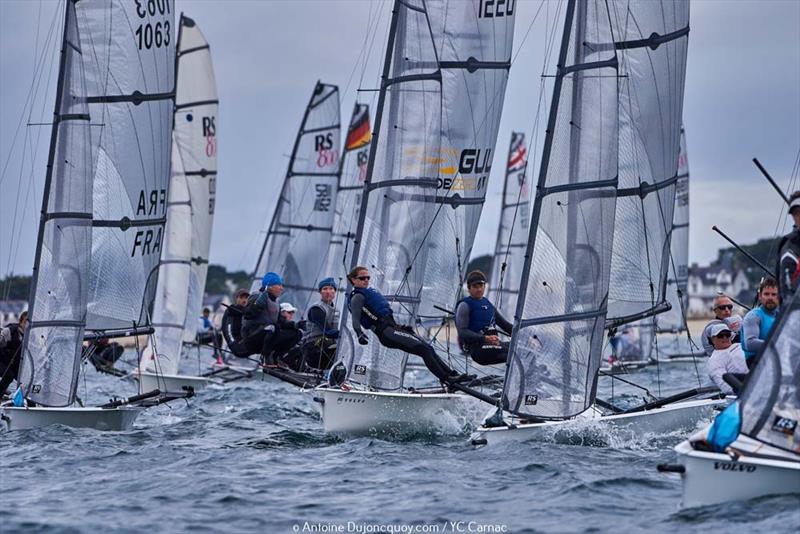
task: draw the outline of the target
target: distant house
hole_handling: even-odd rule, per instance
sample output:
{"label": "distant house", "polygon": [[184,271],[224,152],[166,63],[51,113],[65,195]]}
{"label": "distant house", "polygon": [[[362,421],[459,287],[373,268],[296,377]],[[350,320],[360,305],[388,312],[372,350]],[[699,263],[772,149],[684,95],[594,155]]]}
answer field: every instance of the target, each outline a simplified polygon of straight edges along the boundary
{"label": "distant house", "polygon": [[712,308],[714,299],[718,294],[723,293],[739,300],[741,295],[747,295],[752,292],[750,283],[743,269],[734,270],[722,265],[714,264],[702,268],[695,263],[690,266],[688,285],[689,299],[688,314],[689,318],[704,318],[713,315]]}
{"label": "distant house", "polygon": [[18,322],[19,315],[28,308],[27,301],[23,300],[6,300],[4,301],[0,300],[0,326],[4,326],[9,323]]}

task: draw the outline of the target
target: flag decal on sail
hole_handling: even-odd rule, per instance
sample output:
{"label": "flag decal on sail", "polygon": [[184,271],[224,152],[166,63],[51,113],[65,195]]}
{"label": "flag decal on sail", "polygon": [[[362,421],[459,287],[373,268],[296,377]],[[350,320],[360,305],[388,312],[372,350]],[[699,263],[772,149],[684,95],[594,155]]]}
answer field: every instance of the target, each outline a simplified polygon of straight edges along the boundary
{"label": "flag decal on sail", "polygon": [[353,120],[349,128],[345,148],[347,150],[353,150],[361,147],[369,143],[371,139],[371,133],[369,119],[368,108],[362,107],[359,111],[359,116]]}
{"label": "flag decal on sail", "polygon": [[525,136],[522,134],[514,132],[509,154],[508,167],[508,172],[514,172],[523,169],[527,162],[527,149],[524,143]]}

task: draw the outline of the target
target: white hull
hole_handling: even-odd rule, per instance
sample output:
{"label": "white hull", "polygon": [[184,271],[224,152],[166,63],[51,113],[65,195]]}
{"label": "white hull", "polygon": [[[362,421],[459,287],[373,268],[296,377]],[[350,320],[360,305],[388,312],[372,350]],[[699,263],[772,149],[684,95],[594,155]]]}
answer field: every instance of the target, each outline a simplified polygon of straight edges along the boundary
{"label": "white hull", "polygon": [[430,394],[349,391],[320,387],[315,390],[315,400],[322,401],[320,408],[325,432],[352,435],[419,434],[460,433],[479,422],[483,411],[481,401],[465,395],[440,393]]}
{"label": "white hull", "polygon": [[[780,450],[778,456],[767,458],[742,455],[734,460],[729,454],[699,451],[694,450],[688,441],[684,441],[674,448],[678,454],[678,463],[684,466],[685,471],[681,475],[683,484],[682,507],[689,507],[718,504],[726,501],[743,500],[769,495],[796,493],[800,494],[800,460],[795,456],[792,460],[787,453],[787,460],[779,460]],[[760,453],[767,454],[767,449],[772,449],[742,435],[732,446],[741,449],[746,449],[753,443]]]}
{"label": "white hull", "polygon": [[715,407],[724,405],[726,401],[705,399],[681,402],[645,411],[626,414],[604,415],[593,409],[588,410],[575,419],[526,424],[517,424],[513,429],[506,426],[493,428],[481,427],[471,436],[474,445],[488,445],[514,441],[526,441],[530,440],[551,441],[558,431],[568,431],[576,434],[589,433],[599,427],[606,427],[616,433],[621,433],[620,437],[627,435],[634,439],[643,435],[660,435],[684,430],[689,431],[695,429],[698,423],[712,417]]}
{"label": "white hull", "polygon": [[163,393],[184,393],[191,387],[195,393],[218,381],[210,378],[186,375],[165,375],[139,371],[135,371],[133,375],[139,382],[141,392],[144,393],[158,389]]}
{"label": "white hull", "polygon": [[107,409],[96,407],[70,407],[64,408],[34,407],[30,408],[8,406],[0,408],[0,414],[8,430],[17,430],[37,428],[57,424],[71,427],[118,431],[130,429],[143,408],[137,407],[120,407]]}

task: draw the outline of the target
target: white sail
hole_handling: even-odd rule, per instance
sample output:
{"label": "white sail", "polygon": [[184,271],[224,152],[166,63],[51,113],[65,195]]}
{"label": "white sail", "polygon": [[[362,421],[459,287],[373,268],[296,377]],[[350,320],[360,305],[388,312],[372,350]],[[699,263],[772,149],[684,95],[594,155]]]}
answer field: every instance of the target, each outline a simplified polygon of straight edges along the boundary
{"label": "white sail", "polygon": [[19,382],[23,385],[27,398],[45,406],[68,406],[74,401],[78,376],[86,313],[87,289],[91,249],[92,187],[91,135],[83,68],[84,54],[75,13],[75,4],[66,1],[63,43],[48,166],[31,292],[29,324],[24,340]]}
{"label": "white sail", "polygon": [[671,307],[669,311],[656,316],[658,332],[681,332],[686,330],[686,315],[688,307],[688,267],[689,245],[689,171],[685,137],[685,132],[681,128],[680,151],[678,161],[678,177],[675,194],[675,206],[670,234],[670,246],[671,254],[668,266],[669,274],[667,281],[666,295]]}
{"label": "white sail", "polygon": [[342,287],[351,263],[356,228],[371,143],[371,133],[369,115],[369,107],[365,104],[356,103],[345,140],[341,161],[342,170],[338,187],[332,238],[328,249],[327,264],[321,275],[333,277]]}
{"label": "white sail", "polygon": [[666,309],[666,288],[670,255],[669,233],[672,227],[676,185],[678,181],[678,163],[689,26],[689,0],[618,0],[613,3],[612,19],[620,62],[620,119],[619,188],[617,205],[608,317],[610,323],[620,324]]}
{"label": "white sail", "polygon": [[[207,271],[215,202],[217,171],[217,129],[219,124],[217,91],[209,45],[194,20],[181,15],[177,54],[177,84],[172,147],[172,167],[167,208],[167,220],[152,319],[156,332],[143,360],[147,370],[176,375],[183,341],[194,341],[200,315]],[[158,366],[149,358],[156,350],[158,355]]]}
{"label": "white sail", "polygon": [[505,172],[505,179],[501,203],[501,212],[493,260],[492,272],[487,295],[506,318],[511,320],[516,310],[519,289],[530,220],[530,189],[527,168],[527,147],[525,141],[525,134],[520,132],[512,132]]}
{"label": "white sail", "polygon": [[338,86],[317,82],[306,110],[297,136],[280,196],[254,272],[253,289],[259,289],[261,277],[268,271],[278,272],[283,276],[285,290],[281,300],[293,303],[302,315],[317,295],[317,282],[327,276],[323,271],[326,265],[326,252],[333,229],[337,185],[339,180],[340,114]]}
{"label": "white sail", "polygon": [[[470,254],[486,190],[503,102],[513,36],[514,2],[483,12],[481,0],[468,1],[395,1],[364,199],[362,204],[353,263],[370,267],[374,285],[392,304],[394,316],[399,323],[416,324],[418,320],[440,321],[441,314],[434,306],[452,309],[460,292],[461,283]],[[350,380],[386,390],[401,389],[407,354],[372,343],[366,348],[353,343],[353,335],[344,314],[340,350],[348,364]]]}
{"label": "white sail", "polygon": [[155,291],[167,206],[174,90],[176,28],[174,22],[174,4],[168,0],[153,2],[131,2],[99,0],[82,0],[76,4],[86,75],[94,161],[92,250],[87,321],[87,329],[99,331],[137,327],[149,324],[148,311]]}
{"label": "white sail", "polygon": [[514,413],[544,418],[568,418],[586,410],[594,400],[597,376],[603,343],[613,238],[618,168],[618,63],[608,5],[604,0],[580,2],[571,0],[568,4],[544,148],[534,202],[521,287],[502,398],[504,409]]}

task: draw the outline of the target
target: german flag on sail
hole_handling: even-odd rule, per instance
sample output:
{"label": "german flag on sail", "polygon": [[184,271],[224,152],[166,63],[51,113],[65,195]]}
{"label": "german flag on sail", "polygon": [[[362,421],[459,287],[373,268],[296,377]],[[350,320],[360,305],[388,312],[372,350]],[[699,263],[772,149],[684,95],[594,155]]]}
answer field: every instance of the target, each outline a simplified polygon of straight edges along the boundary
{"label": "german flag on sail", "polygon": [[346,151],[354,150],[366,145],[371,141],[371,133],[369,119],[369,109],[368,105],[362,104],[358,104],[354,111],[348,131],[345,147]]}

